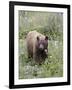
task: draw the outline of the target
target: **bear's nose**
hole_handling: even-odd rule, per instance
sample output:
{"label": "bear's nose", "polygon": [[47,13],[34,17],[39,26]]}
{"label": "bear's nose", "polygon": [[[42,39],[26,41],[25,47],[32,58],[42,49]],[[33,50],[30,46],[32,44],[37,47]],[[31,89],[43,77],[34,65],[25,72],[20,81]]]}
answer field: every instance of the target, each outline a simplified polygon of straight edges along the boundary
{"label": "bear's nose", "polygon": [[44,49],[44,47],[41,43],[39,48],[42,50]]}

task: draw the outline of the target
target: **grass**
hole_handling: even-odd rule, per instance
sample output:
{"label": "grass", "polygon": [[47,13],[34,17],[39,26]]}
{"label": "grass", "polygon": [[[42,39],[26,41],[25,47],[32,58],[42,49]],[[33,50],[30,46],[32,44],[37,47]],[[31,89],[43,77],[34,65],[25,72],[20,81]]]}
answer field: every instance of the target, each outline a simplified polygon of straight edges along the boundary
{"label": "grass", "polygon": [[[63,75],[63,13],[51,12],[40,12],[28,11],[20,10],[19,13],[19,79],[26,79],[30,78],[28,79],[35,78],[42,78],[57,77],[62,77]],[[26,45],[26,37],[28,32],[32,31],[35,30],[40,33],[45,35],[48,36],[48,58],[46,58],[45,62],[41,65],[37,65],[33,60],[32,58],[28,59]]]}
{"label": "grass", "polygon": [[27,55],[26,44],[26,40],[20,39],[19,42],[19,79],[26,79],[37,78],[41,78],[56,77],[62,77],[63,75],[63,53],[62,55],[63,51],[61,50],[63,50],[62,45],[63,47],[62,42],[56,41],[48,41],[48,59],[47,57],[45,61],[42,65],[38,65],[34,63],[32,58],[28,59]]}

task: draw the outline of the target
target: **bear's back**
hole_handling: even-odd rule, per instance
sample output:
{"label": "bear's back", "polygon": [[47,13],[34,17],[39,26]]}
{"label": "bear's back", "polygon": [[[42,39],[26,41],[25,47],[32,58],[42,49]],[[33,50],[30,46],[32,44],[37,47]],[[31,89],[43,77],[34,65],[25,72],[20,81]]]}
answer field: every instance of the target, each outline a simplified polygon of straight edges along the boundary
{"label": "bear's back", "polygon": [[34,42],[36,38],[39,37],[40,39],[44,39],[46,37],[40,33],[36,31],[30,31],[27,36],[29,40],[30,38],[30,40],[34,39]]}

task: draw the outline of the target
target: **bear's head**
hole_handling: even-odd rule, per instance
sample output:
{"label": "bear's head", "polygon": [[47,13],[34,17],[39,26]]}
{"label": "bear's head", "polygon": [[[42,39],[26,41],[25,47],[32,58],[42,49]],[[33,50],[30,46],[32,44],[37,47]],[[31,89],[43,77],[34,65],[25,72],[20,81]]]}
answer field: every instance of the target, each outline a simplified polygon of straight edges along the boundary
{"label": "bear's head", "polygon": [[47,53],[48,41],[48,36],[43,37],[45,38],[39,38],[41,37],[37,36],[37,48],[39,51]]}

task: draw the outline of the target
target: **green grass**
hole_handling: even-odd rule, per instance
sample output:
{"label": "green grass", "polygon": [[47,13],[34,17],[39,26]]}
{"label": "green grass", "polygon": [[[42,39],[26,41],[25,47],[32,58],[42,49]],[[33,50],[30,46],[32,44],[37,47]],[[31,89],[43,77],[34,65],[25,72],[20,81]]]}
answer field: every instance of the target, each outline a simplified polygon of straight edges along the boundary
{"label": "green grass", "polygon": [[[50,12],[42,12],[26,11],[20,10],[19,13],[19,79],[37,78],[41,78],[56,77],[62,77],[63,75],[63,15],[62,13]],[[40,33],[45,35],[48,36],[48,58],[46,58],[45,62],[41,65],[36,64],[31,57],[29,60],[27,56],[26,41],[26,37],[28,32],[35,30]]]}
{"label": "green grass", "polygon": [[63,44],[62,46],[62,42],[54,41],[48,41],[48,59],[47,57],[45,61],[42,65],[38,65],[34,63],[32,58],[30,59],[27,58],[26,42],[26,40],[21,40],[23,39],[19,40],[19,79],[26,79],[37,78],[41,78],[56,77],[62,77],[63,75],[63,56],[62,52],[63,53],[62,48]]}

